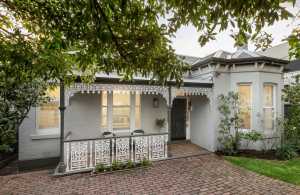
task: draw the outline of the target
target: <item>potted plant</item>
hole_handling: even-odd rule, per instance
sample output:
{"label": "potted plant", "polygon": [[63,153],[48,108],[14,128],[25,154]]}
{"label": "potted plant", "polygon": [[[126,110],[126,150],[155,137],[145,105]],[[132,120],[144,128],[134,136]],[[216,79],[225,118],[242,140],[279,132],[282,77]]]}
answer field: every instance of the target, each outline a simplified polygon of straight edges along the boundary
{"label": "potted plant", "polygon": [[156,119],[156,126],[160,128],[161,130],[164,126],[165,128],[165,122],[166,124],[165,118],[160,118],[162,119],[157,118],[159,119]]}

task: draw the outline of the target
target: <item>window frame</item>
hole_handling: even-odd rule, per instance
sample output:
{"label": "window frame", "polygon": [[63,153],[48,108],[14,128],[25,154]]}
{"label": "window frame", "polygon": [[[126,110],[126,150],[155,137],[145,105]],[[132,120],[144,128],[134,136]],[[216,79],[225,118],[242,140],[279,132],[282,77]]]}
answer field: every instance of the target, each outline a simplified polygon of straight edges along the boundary
{"label": "window frame", "polygon": [[[138,128],[142,128],[142,115],[141,94],[134,92],[136,93],[124,92],[124,94],[130,95],[129,96],[129,105],[118,105],[114,106],[113,99],[114,93],[117,93],[113,90],[110,94],[107,90],[106,95],[107,93],[107,114],[107,127],[105,128],[102,127],[102,108],[103,110],[102,103],[102,94],[100,97],[100,123],[100,127],[101,131],[108,131],[116,133],[129,132],[131,132],[136,129],[136,112],[137,106],[139,109],[140,117],[140,127]],[[114,107],[117,108],[129,108],[129,127],[127,128],[114,128],[113,122],[114,112],[113,114]],[[136,104],[137,95],[139,95],[140,99],[140,104],[138,107]],[[122,95],[122,92],[117,92],[121,93]],[[103,93],[102,91],[101,94]]]}
{"label": "window frame", "polygon": [[[128,95],[129,99],[129,105],[114,105],[114,94],[115,94],[113,91],[112,96],[112,107],[111,105],[112,111],[112,128],[113,132],[118,131],[124,131],[129,129],[130,131],[131,127],[131,117],[132,111],[131,107],[132,103],[131,96],[133,94],[129,93],[124,93],[126,95]],[[129,120],[128,127],[122,128],[115,128],[114,125],[114,108],[126,108],[128,109],[129,107]],[[124,94],[121,92],[119,93],[115,93],[118,94],[122,94],[122,95]]]}
{"label": "window frame", "polygon": [[[101,130],[105,129],[103,130],[108,130],[109,126],[108,124],[109,122],[108,117],[109,117],[108,115],[109,111],[108,113],[109,105],[108,107],[109,103],[108,104],[109,100],[109,95],[107,91],[103,91],[101,91],[100,96],[100,128]],[[102,126],[103,118],[103,114],[102,116],[103,111],[103,107],[107,108],[106,109],[106,126]],[[106,106],[103,105],[103,93],[105,92],[106,96]]]}
{"label": "window frame", "polygon": [[[249,107],[250,111],[250,127],[248,128],[239,128],[239,130],[244,131],[250,131],[252,129],[253,125],[253,86],[252,82],[241,82],[237,83],[237,92],[240,97],[239,90],[239,86],[249,86],[250,88],[250,103]],[[241,107],[238,108],[241,109]]]}
{"label": "window frame", "polygon": [[[57,102],[58,116],[58,125],[57,127],[43,128],[39,128],[39,122],[40,124],[39,115],[41,111],[42,110],[40,110],[43,105],[39,105],[35,107],[35,130],[37,134],[43,133],[42,134],[48,133],[51,134],[56,133],[60,133],[60,125],[61,121],[59,108],[60,104],[60,92],[58,95],[58,98],[54,100],[52,99],[50,99],[50,101],[46,103],[46,105],[50,103]],[[59,86],[56,86],[58,89],[59,92]]]}
{"label": "window frame", "polygon": [[[277,92],[277,85],[274,83],[265,82],[264,84],[263,82],[263,104],[262,108],[263,116],[263,130],[266,131],[274,131],[276,128],[276,114],[277,108],[276,110],[277,104],[277,100],[276,96]],[[272,106],[265,106],[265,92],[264,87],[266,86],[272,86],[273,91],[272,92],[273,97],[272,98]],[[272,114],[273,118],[272,119],[273,125],[273,129],[266,129],[265,126],[265,109],[270,109],[272,110]]]}

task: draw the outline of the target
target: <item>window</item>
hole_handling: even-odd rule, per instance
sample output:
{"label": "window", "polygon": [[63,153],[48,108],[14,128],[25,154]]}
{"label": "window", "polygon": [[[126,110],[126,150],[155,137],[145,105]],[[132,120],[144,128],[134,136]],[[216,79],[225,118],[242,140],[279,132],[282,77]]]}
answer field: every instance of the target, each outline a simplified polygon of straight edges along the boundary
{"label": "window", "polygon": [[130,94],[115,93],[114,91],[113,96],[113,107],[112,111],[113,115],[113,129],[130,129]]}
{"label": "window", "polygon": [[38,108],[37,125],[38,129],[46,129],[59,128],[59,108],[58,110],[59,104],[59,87],[55,87],[57,88],[47,90],[47,93],[50,98],[50,102],[42,105]]}
{"label": "window", "polygon": [[242,122],[241,127],[243,129],[251,129],[251,115],[252,109],[251,96],[252,98],[251,89],[251,84],[239,84],[238,88],[238,92],[240,100],[240,110]]}
{"label": "window", "polygon": [[139,94],[136,94],[135,97],[135,129],[141,129],[141,102],[140,98],[141,99]]}
{"label": "window", "polygon": [[101,127],[102,129],[106,129],[108,128],[107,123],[108,118],[107,117],[108,108],[107,99],[107,93],[106,91],[102,91],[101,94],[101,117],[102,115],[100,122],[101,120]]}
{"label": "window", "polygon": [[124,130],[141,129],[141,99],[139,94],[131,94],[120,91],[116,91],[109,95],[107,92],[101,92],[101,128],[109,131],[116,130]]}
{"label": "window", "polygon": [[264,120],[264,129],[267,130],[273,130],[275,126],[275,105],[275,86],[272,84],[264,84],[264,99],[263,97],[264,104],[263,108]]}

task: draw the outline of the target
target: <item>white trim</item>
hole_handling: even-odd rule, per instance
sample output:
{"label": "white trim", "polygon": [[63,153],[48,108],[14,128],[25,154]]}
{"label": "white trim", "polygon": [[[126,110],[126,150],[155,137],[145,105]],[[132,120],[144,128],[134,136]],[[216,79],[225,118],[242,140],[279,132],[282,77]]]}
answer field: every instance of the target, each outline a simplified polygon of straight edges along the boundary
{"label": "white trim", "polygon": [[[135,106],[136,93],[130,93],[130,105],[125,107],[129,107],[130,109],[130,117],[129,128],[119,129],[114,129],[113,126],[113,95],[114,91],[113,93],[107,93],[107,128],[106,130],[112,132],[117,133],[129,133],[135,130],[136,129],[135,126],[135,112],[136,104]],[[100,125],[101,123],[102,117],[102,113],[100,111]],[[101,104],[100,110],[102,110],[102,101],[101,99],[100,106]],[[140,109],[141,109],[142,105],[139,105]],[[101,130],[104,130],[103,128],[101,126]],[[142,119],[141,116],[140,119]]]}
{"label": "white trim", "polygon": [[[265,132],[272,131],[276,130],[276,125],[277,109],[277,84],[275,83],[268,82],[264,82],[263,85],[263,104],[262,108],[263,116],[263,122],[262,127],[264,131]],[[272,98],[273,102],[271,103],[274,104],[270,107],[271,106],[266,107],[265,104],[264,99],[265,101],[264,87],[266,86],[272,86],[273,90],[272,92],[273,97]],[[264,127],[265,121],[265,109],[272,109],[273,117],[272,119],[273,123],[273,129],[265,129],[265,125]]]}
{"label": "white trim", "polygon": [[49,128],[47,129],[41,129],[37,131],[33,134],[30,135],[30,136],[32,140],[47,139],[51,139],[60,138],[60,128]]}

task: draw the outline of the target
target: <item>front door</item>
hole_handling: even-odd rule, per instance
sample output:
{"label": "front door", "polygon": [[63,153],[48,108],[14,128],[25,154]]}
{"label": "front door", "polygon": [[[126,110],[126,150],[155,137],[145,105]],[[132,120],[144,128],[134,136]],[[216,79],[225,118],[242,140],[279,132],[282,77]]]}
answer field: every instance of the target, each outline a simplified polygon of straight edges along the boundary
{"label": "front door", "polygon": [[172,108],[171,117],[171,140],[179,140],[186,139],[186,99],[174,99]]}

